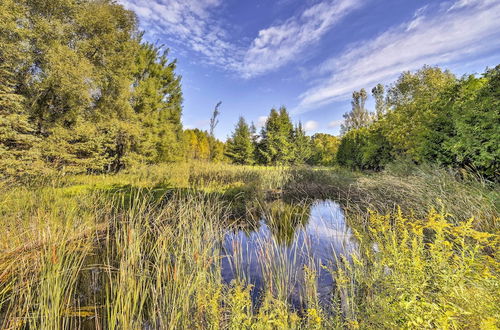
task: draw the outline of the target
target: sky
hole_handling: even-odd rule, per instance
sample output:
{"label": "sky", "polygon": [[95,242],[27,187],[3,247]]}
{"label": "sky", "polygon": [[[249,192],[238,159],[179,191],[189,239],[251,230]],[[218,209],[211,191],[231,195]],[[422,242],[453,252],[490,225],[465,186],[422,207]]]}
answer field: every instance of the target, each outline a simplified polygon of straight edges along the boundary
{"label": "sky", "polygon": [[[183,123],[185,128],[208,129],[210,116],[216,103],[222,100],[220,120],[215,135],[223,141],[230,135],[239,116],[244,116],[247,121],[262,126],[271,108],[286,106],[295,122],[301,121],[309,135],[318,132],[338,134],[343,114],[350,110],[350,99],[353,91],[364,88],[370,91],[377,83],[390,84],[404,71],[414,71],[425,65],[437,65],[450,70],[459,76],[484,72],[486,67],[493,67],[500,63],[500,0],[231,0],[117,0],[137,15],[145,40],[170,49],[170,57],[177,59],[177,72],[181,75],[184,96]],[[368,101],[368,107],[373,107],[373,101]]]}

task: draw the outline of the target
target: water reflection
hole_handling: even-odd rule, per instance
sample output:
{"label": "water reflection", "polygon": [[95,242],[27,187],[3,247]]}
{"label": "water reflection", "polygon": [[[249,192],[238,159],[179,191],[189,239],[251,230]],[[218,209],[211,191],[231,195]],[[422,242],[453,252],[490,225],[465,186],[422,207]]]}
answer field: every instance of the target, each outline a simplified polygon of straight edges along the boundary
{"label": "water reflection", "polygon": [[225,257],[222,266],[223,279],[228,283],[235,278],[242,280],[254,286],[253,296],[256,300],[263,288],[276,290],[279,295],[286,291],[287,297],[295,307],[302,305],[302,299],[303,267],[307,266],[316,270],[318,277],[318,293],[321,301],[327,301],[330,297],[333,283],[331,275],[327,269],[333,269],[335,265],[335,256],[348,255],[356,246],[350,229],[345,222],[344,214],[339,204],[330,200],[305,201],[300,203],[290,204],[280,200],[264,205],[257,221],[248,221],[250,227],[243,228],[226,234],[224,242]]}

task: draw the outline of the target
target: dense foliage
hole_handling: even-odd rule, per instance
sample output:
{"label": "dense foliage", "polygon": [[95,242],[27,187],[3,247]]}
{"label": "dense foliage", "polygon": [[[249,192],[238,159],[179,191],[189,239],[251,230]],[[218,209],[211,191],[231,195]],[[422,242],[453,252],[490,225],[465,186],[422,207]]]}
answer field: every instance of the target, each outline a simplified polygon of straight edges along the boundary
{"label": "dense foliage", "polygon": [[[341,138],[322,133],[310,137],[306,135],[300,123],[294,127],[286,108],[272,109],[259,135],[253,133],[248,124],[241,135],[241,119],[228,143],[232,150],[226,155],[236,164],[295,165],[305,164],[327,166],[339,165],[360,170],[381,170],[388,164],[403,159],[417,164],[430,163],[466,169],[490,179],[497,179],[499,172],[500,149],[497,144],[500,139],[500,66],[488,70],[480,77],[472,75],[458,79],[451,73],[436,67],[425,66],[416,72],[405,72],[387,89],[380,83],[371,90],[375,103],[373,113],[366,108],[368,96],[364,89],[353,92],[352,110],[344,115]],[[237,149],[234,142],[239,140]]]}
{"label": "dense foliage", "polygon": [[149,164],[190,159],[219,162],[230,161],[237,164],[346,166],[355,169],[380,170],[395,160],[406,159],[416,163],[433,163],[471,170],[488,178],[497,178],[499,170],[500,148],[500,67],[487,70],[483,75],[458,78],[448,71],[426,66],[416,72],[404,72],[396,82],[386,87],[379,84],[371,90],[375,103],[375,111],[369,111],[366,106],[369,95],[365,89],[352,92],[352,111],[345,114],[340,138],[325,134],[307,136],[300,122],[294,125],[286,108],[272,109],[259,134],[241,118],[227,144],[217,140],[213,134],[218,122],[220,102],[215,107],[210,124],[210,132],[198,130],[183,130],[181,125],[182,97],[180,78],[175,72],[176,64],[161,47],[142,42],[135,15],[112,0],[92,1],[61,0],[53,1],[4,0],[0,6],[0,177],[19,177],[58,173],[91,173],[114,172],[142,163]]}
{"label": "dense foliage", "polygon": [[252,140],[252,133],[250,128],[243,117],[240,117],[232,137],[226,142],[226,154],[234,163],[239,164],[253,164],[254,146]]}
{"label": "dense foliage", "polygon": [[[495,329],[500,326],[499,275],[498,186],[467,172],[498,180],[500,149],[500,65],[480,75],[459,78],[434,66],[402,74],[392,86],[374,86],[375,111],[367,110],[367,90],[354,91],[351,112],[345,114],[340,137],[319,133],[309,137],[300,123],[293,123],[286,108],[272,109],[259,133],[241,117],[226,144],[214,138],[221,102],[215,106],[208,131],[182,128],[182,89],[175,63],[163,47],[143,42],[135,16],[113,0],[1,0],[0,7],[0,222],[0,326],[7,329],[70,329],[79,328],[140,329],[281,329],[462,328]],[[336,199],[347,219],[356,249],[330,255],[320,263],[314,257],[313,241],[342,235],[338,228],[323,227],[312,231],[311,241],[301,234],[311,214],[311,202],[316,199]],[[265,225],[267,234],[249,255],[258,262],[263,284],[260,289],[243,257],[253,247],[238,240],[228,248],[226,234]],[[334,165],[381,172],[366,174],[350,171]],[[321,215],[326,221],[340,210],[336,207]],[[332,285],[319,287],[320,279],[331,276]],[[233,281],[223,278],[223,269],[230,269]],[[26,184],[11,184],[11,178],[22,179]],[[52,175],[50,182],[35,179]],[[214,164],[229,161],[239,165]]]}
{"label": "dense foliage", "polygon": [[175,74],[176,63],[168,60],[167,53],[153,45],[141,42],[135,15],[111,0],[95,1],[81,1],[67,0],[47,1],[7,0],[0,3],[0,114],[0,174],[20,175],[58,170],[70,173],[116,171],[139,162],[177,161],[182,154],[182,127],[180,122],[182,95],[179,76]]}
{"label": "dense foliage", "polygon": [[500,66],[487,70],[480,78],[472,75],[458,79],[449,72],[435,67],[424,67],[415,73],[405,72],[388,90],[387,95],[383,98],[383,88],[377,86],[374,90],[377,112],[371,115],[371,123],[366,121],[366,112],[359,110],[363,102],[356,101],[360,95],[354,94],[353,109],[347,117],[351,123],[363,122],[363,125],[347,124],[337,156],[337,160],[339,164],[359,169],[381,169],[388,163],[400,158],[408,159],[416,163],[428,162],[469,169],[490,178],[498,177],[499,167],[500,149],[497,144],[500,139]]}

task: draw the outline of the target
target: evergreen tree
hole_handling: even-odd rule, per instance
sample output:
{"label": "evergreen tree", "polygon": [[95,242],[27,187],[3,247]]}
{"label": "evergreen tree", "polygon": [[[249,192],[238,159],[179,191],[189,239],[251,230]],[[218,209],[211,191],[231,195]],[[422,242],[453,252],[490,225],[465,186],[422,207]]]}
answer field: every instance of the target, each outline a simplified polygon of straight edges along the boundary
{"label": "evergreen tree", "polygon": [[261,155],[259,151],[260,136],[257,132],[257,129],[254,123],[252,122],[250,126],[250,131],[253,148],[253,159],[255,164],[261,164],[263,163]]}
{"label": "evergreen tree", "polygon": [[252,133],[249,126],[245,121],[243,117],[240,117],[239,120],[231,137],[226,144],[226,156],[231,159],[232,162],[236,164],[253,164],[254,162],[253,155],[254,157],[254,146],[252,140]]}
{"label": "evergreen tree", "polygon": [[259,153],[264,164],[271,165],[280,165],[290,163],[293,159],[293,124],[292,124],[288,113],[285,107],[281,107],[278,113],[277,109],[272,109],[261,132],[261,140],[259,143]]}
{"label": "evergreen tree", "polygon": [[141,129],[144,133],[141,138],[138,153],[148,162],[157,162],[161,161],[168,162],[179,160],[183,158],[181,117],[182,113],[182,102],[183,98],[181,89],[180,76],[175,75],[176,61],[168,61],[168,49],[162,53],[160,48],[146,43],[141,45],[136,61],[134,76],[134,86],[132,106],[136,116],[140,122]]}
{"label": "evergreen tree", "polygon": [[298,122],[300,123],[294,128],[293,133],[293,165],[301,165],[309,161],[312,154],[311,141],[310,137],[307,136],[305,131],[302,126],[302,122]]}

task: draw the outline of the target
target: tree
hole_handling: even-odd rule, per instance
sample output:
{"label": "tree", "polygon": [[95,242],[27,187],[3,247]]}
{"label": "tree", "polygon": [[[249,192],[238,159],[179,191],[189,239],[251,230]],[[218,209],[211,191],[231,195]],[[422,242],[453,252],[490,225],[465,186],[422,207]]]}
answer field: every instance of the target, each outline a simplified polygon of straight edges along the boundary
{"label": "tree", "polygon": [[371,117],[370,114],[365,107],[365,105],[367,98],[367,94],[365,90],[361,89],[358,93],[358,91],[353,92],[351,104],[352,110],[344,115],[344,122],[341,126],[341,133],[344,134],[353,129],[357,129],[368,126],[371,121]]}
{"label": "tree", "polygon": [[368,128],[362,127],[363,128],[353,129],[349,130],[342,138],[341,142],[339,146],[337,154],[336,159],[339,165],[351,168],[352,169],[363,169],[364,167],[363,151],[366,144],[368,133]]}
{"label": "tree", "polygon": [[223,142],[215,138],[210,136],[209,139],[209,144],[211,147],[211,156],[210,160],[216,163],[225,162],[228,160],[225,154],[226,152],[226,144]]}
{"label": "tree", "polygon": [[254,156],[254,146],[252,142],[252,136],[250,128],[242,116],[239,120],[231,137],[226,144],[226,150],[225,154],[233,163],[246,165],[254,163],[253,154]]}
{"label": "tree", "polygon": [[293,148],[292,144],[293,128],[289,115],[285,107],[280,107],[279,112],[276,109],[272,109],[261,132],[261,140],[259,143],[259,154],[264,164],[269,165],[281,165],[289,163],[293,160]]}
{"label": "tree", "polygon": [[307,136],[300,121],[299,124],[294,128],[293,133],[293,158],[292,163],[295,165],[300,165],[306,163],[310,158],[312,154],[310,137]]}
{"label": "tree", "polygon": [[176,63],[168,59],[168,51],[161,52],[161,48],[141,41],[135,14],[112,0],[92,1],[55,0],[51,1],[5,0],[0,3],[0,71],[1,95],[0,150],[1,158],[25,173],[40,165],[48,171],[55,169],[73,173],[115,171],[141,163],[181,160],[183,155],[181,115],[182,109],[182,94],[179,76],[175,75]]}
{"label": "tree", "polygon": [[186,144],[187,155],[187,159],[200,160],[206,161],[210,159],[210,154],[209,135],[206,131],[202,131],[198,129],[189,129],[184,131]]}
{"label": "tree", "polygon": [[312,154],[309,161],[310,165],[333,166],[336,162],[336,158],[338,149],[341,141],[338,137],[331,135],[323,133],[317,133],[312,136],[311,142]]}
{"label": "tree", "polygon": [[214,133],[215,129],[219,122],[218,117],[220,115],[220,111],[219,109],[222,103],[223,102],[219,101],[214,108],[211,119],[210,120],[210,136],[214,137]]}
{"label": "tree", "polygon": [[492,69],[487,70],[481,78],[470,76],[461,81],[459,87],[459,96],[452,105],[452,115],[455,131],[445,144],[445,148],[454,155],[455,160],[460,166],[473,169],[489,178],[497,180],[500,173],[500,150],[499,146],[500,136],[500,65]]}
{"label": "tree", "polygon": [[218,117],[220,115],[220,111],[219,109],[222,103],[220,100],[216,105],[212,114],[212,116],[210,120],[210,129],[209,134],[211,138],[209,141],[210,143],[210,159],[213,160],[215,156],[216,150],[215,150],[217,146],[216,144],[216,140],[214,135],[215,129],[219,122]]}
{"label": "tree", "polygon": [[425,160],[426,137],[430,128],[430,124],[436,116],[439,116],[440,107],[435,104],[439,101],[441,95],[456,83],[456,77],[448,71],[444,71],[439,68],[435,67],[424,66],[423,68],[414,73],[408,72],[403,73],[391,87],[388,92],[388,104],[391,109],[387,115],[386,127],[384,129],[387,135],[387,139],[393,146],[393,151],[396,157],[407,157],[417,162],[421,162]]}
{"label": "tree", "polygon": [[394,160],[392,153],[392,145],[387,139],[384,129],[384,117],[380,120],[375,122],[366,129],[363,143],[360,149],[362,156],[362,168],[374,170],[381,170],[389,163]]}
{"label": "tree", "polygon": [[142,45],[137,55],[134,74],[132,106],[141,126],[143,132],[138,152],[148,162],[170,162],[179,160],[183,158],[181,117],[182,113],[182,102],[183,98],[180,81],[181,77],[175,74],[176,62],[168,59],[169,50],[161,51],[161,48],[148,43]]}
{"label": "tree", "polygon": [[381,84],[377,84],[372,90],[372,94],[375,100],[375,112],[376,116],[375,119],[378,120],[382,118],[386,113],[387,107],[385,99],[385,89],[383,85]]}

